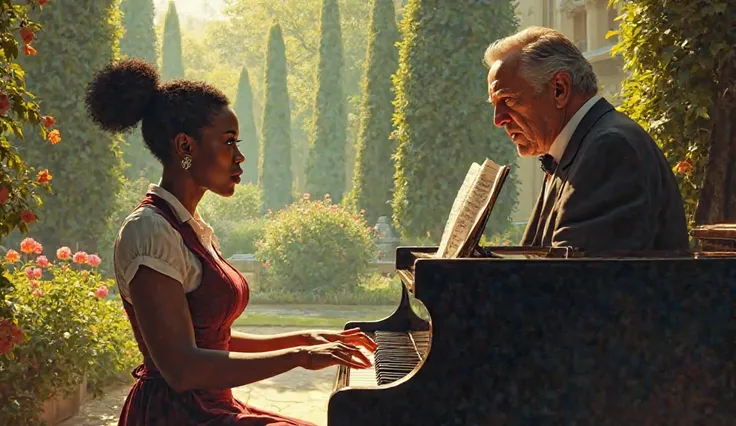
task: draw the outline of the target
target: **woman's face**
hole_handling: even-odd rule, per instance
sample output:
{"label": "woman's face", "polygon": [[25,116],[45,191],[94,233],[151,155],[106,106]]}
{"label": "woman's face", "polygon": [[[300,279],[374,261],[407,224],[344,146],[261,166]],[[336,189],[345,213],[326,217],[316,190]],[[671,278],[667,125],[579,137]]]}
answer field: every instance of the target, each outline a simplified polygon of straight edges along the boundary
{"label": "woman's face", "polygon": [[192,144],[191,149],[192,164],[189,170],[193,179],[198,186],[222,196],[229,197],[234,193],[236,185],[240,183],[240,176],[242,172],[240,165],[245,159],[238,147],[238,134],[239,124],[235,113],[228,107],[223,107],[213,118],[211,125],[202,129],[201,134],[201,139]]}

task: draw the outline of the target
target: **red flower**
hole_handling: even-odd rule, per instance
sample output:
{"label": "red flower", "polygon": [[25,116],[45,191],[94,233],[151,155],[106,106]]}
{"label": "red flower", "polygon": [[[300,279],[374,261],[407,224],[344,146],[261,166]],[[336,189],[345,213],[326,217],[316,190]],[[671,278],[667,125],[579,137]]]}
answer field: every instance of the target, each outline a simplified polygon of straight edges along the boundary
{"label": "red flower", "polygon": [[675,169],[677,173],[688,175],[692,172],[693,167],[691,163],[686,160],[684,160],[679,162],[675,165]]}
{"label": "red flower", "polygon": [[45,116],[43,119],[43,123],[45,127],[50,128],[51,128],[55,126],[55,119],[51,116]]}
{"label": "red flower", "polygon": [[24,44],[28,44],[32,43],[35,38],[35,35],[31,29],[27,27],[20,27],[19,32],[24,43]]}
{"label": "red flower", "polygon": [[24,223],[29,224],[33,223],[36,219],[36,217],[32,211],[28,210],[25,210],[20,214],[20,218]]}
{"label": "red flower", "polygon": [[6,204],[9,198],[9,190],[7,187],[3,186],[1,187],[0,188],[0,205],[2,205]]}
{"label": "red flower", "polygon": [[4,93],[0,93],[0,115],[4,114],[9,110],[11,106],[9,97],[5,94]]}

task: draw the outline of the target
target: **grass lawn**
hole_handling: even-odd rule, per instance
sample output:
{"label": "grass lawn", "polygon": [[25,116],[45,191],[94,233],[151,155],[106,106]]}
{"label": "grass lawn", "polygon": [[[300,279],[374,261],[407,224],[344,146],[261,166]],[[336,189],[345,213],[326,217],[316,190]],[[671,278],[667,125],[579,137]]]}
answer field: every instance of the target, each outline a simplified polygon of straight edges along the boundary
{"label": "grass lawn", "polygon": [[397,308],[393,305],[361,306],[345,305],[250,305],[242,316],[235,321],[235,326],[272,326],[341,328],[349,321],[378,321],[389,315]]}

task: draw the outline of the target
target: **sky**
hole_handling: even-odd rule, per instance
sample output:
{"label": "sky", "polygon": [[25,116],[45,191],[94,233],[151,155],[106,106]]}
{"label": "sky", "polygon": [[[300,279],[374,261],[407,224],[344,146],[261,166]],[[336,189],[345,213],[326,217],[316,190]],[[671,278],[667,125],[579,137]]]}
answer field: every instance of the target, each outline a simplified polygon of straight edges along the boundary
{"label": "sky", "polygon": [[[181,21],[185,21],[189,18],[217,18],[225,7],[225,0],[174,0]],[[154,4],[156,12],[156,22],[163,18],[168,8],[169,0],[154,0]]]}

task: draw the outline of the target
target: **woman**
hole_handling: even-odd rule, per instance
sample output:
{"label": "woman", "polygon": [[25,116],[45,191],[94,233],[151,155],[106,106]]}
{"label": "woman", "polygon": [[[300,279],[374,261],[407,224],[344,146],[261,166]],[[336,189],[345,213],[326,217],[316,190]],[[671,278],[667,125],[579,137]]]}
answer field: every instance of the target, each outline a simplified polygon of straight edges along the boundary
{"label": "woman", "polygon": [[223,258],[215,246],[212,230],[198,215],[196,206],[207,190],[223,196],[231,196],[240,180],[244,158],[238,147],[238,121],[223,93],[207,84],[180,80],[160,85],[157,71],[145,61],[133,59],[112,64],[99,71],[88,87],[86,102],[89,115],[102,128],[116,133],[129,129],[142,120],[143,138],[149,150],[164,165],[160,185],[152,185],[144,200],[125,220],[116,240],[114,253],[116,281],[144,362],[132,372],[136,380],[122,409],[119,425],[305,425],[309,423],[250,407],[232,398],[231,388],[256,382],[299,367],[316,370],[339,364],[365,369],[371,363],[359,348],[375,351],[375,343],[358,329],[336,333],[315,331],[263,336],[231,331],[232,322],[241,315],[249,299],[248,285],[244,277]]}

